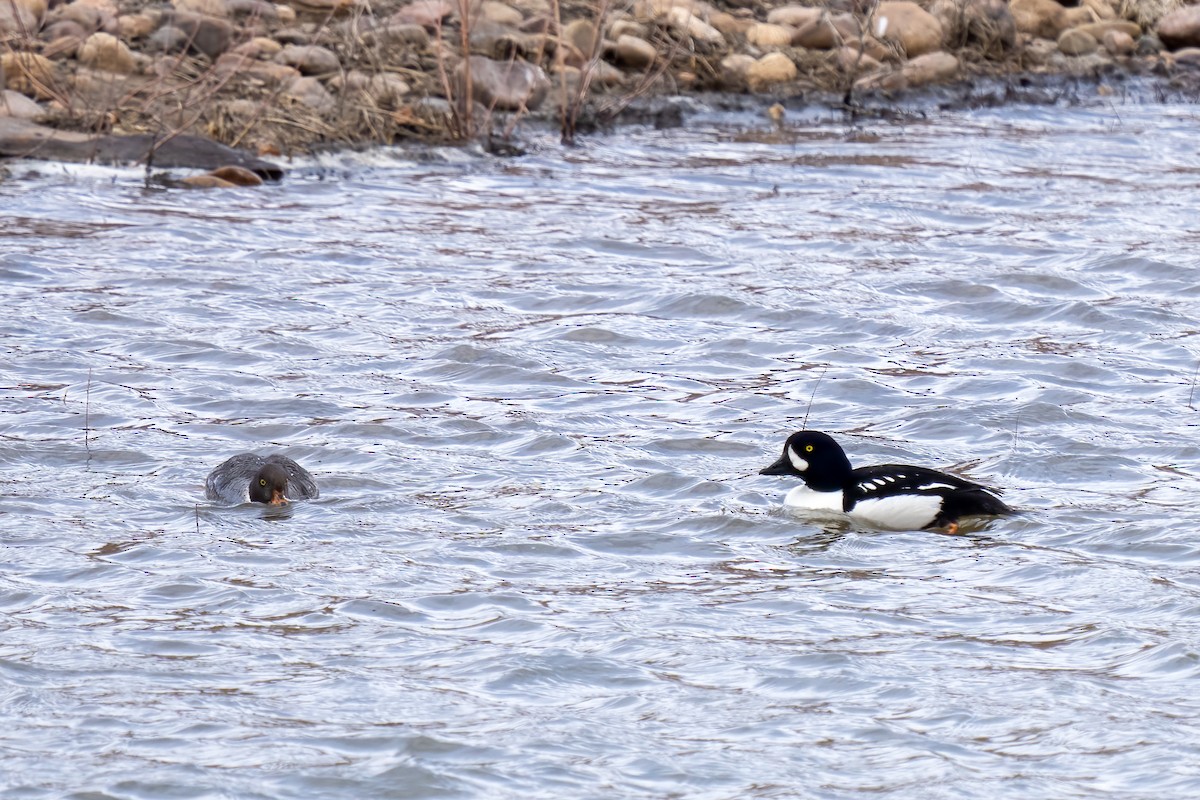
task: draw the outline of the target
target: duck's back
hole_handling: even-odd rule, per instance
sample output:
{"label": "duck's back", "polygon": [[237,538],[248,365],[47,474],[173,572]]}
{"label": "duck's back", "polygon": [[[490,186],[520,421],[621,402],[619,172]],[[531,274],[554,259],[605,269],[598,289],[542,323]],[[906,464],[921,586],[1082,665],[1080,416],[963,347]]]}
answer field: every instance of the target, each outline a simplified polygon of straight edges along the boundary
{"label": "duck's back", "polygon": [[855,469],[852,475],[854,482],[847,495],[848,512],[880,527],[896,529],[916,529],[945,525],[965,516],[989,515],[1000,516],[1015,512],[996,495],[996,490],[944,472],[908,465],[886,464]]}
{"label": "duck's back", "polygon": [[262,467],[270,463],[277,464],[289,474],[285,495],[291,499],[313,499],[319,497],[319,490],[312,475],[292,459],[276,454],[264,457],[253,453],[242,453],[229,458],[210,473],[206,480],[206,497],[210,500],[220,500],[230,503],[249,503],[249,486]]}

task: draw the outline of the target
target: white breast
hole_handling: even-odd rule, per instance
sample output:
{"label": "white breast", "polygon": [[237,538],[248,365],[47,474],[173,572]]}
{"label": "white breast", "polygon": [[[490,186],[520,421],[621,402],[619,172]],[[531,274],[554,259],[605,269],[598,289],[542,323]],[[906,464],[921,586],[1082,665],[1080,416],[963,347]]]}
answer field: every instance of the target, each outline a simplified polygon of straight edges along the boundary
{"label": "white breast", "polygon": [[790,490],[784,499],[783,504],[788,510],[805,511],[834,512],[839,514],[843,513],[843,496],[841,491],[823,492],[811,490],[806,484],[802,484]]}
{"label": "white breast", "polygon": [[876,527],[897,530],[919,530],[929,525],[941,510],[942,498],[935,494],[920,495],[916,494],[900,494],[889,496],[860,500],[849,513],[851,517]]}

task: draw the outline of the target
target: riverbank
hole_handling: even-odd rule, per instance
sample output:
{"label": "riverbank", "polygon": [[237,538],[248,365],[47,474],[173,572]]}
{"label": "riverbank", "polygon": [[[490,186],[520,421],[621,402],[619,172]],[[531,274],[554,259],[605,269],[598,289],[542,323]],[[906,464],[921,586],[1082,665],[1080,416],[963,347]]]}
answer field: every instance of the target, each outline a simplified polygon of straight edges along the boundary
{"label": "riverbank", "polygon": [[657,97],[719,93],[781,108],[810,96],[832,103],[878,105],[916,90],[988,78],[1121,74],[1187,75],[1200,68],[1200,8],[1173,1],[1087,0],[1071,8],[1050,0],[898,0],[866,6],[856,0],[835,0],[815,6],[770,4],[748,0],[638,0],[617,5],[606,0],[403,0],[369,4],[362,0],[179,0],[173,6],[110,0],[13,0],[0,8],[4,102],[0,104],[0,152],[8,156],[49,152],[47,141],[91,133],[113,142],[140,135],[147,151],[166,158],[164,142],[211,140],[266,160],[327,148],[418,141],[508,140],[527,119],[557,125],[568,142],[579,131],[616,118],[632,104],[645,109]]}

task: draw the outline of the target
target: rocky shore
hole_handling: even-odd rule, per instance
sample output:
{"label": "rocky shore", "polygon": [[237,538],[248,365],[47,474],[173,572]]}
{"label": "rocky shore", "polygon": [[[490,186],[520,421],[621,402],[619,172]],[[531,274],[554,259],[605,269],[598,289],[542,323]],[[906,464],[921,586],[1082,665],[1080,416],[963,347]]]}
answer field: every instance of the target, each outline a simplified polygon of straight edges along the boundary
{"label": "rocky shore", "polygon": [[[185,166],[237,164],[265,178],[278,177],[265,159],[328,147],[420,141],[503,140],[529,117],[550,121],[571,141],[580,123],[594,123],[645,97],[711,92],[746,93],[783,99],[816,93],[850,105],[860,98],[987,76],[1045,73],[1094,75],[1107,70],[1169,74],[1200,68],[1200,7],[1177,0],[1082,0],[1071,7],[1052,0],[834,0],[789,5],[762,0],[293,0],[177,0],[172,4],[127,0],[0,0],[0,155],[108,159]],[[213,142],[243,151],[211,150],[189,160],[188,150]]]}

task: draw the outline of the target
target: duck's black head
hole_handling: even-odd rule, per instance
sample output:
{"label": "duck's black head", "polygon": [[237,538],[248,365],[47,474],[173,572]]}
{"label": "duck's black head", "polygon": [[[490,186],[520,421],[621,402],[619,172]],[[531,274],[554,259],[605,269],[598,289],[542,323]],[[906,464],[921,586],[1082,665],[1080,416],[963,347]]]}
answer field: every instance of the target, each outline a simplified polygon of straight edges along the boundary
{"label": "duck's black head", "polygon": [[774,463],[759,472],[764,475],[788,475],[801,478],[812,489],[818,491],[833,491],[842,489],[849,482],[852,469],[851,465],[842,448],[827,434],[817,431],[801,431],[791,435],[785,443],[782,456]]}
{"label": "duck's black head", "polygon": [[266,463],[252,479],[249,488],[249,497],[252,502],[267,503],[271,505],[283,505],[289,501],[285,493],[289,477],[287,470],[277,463]]}

